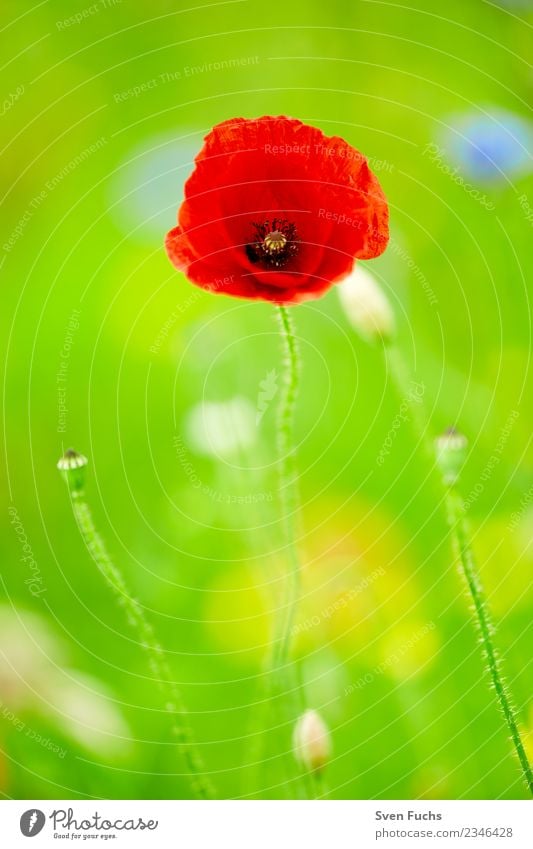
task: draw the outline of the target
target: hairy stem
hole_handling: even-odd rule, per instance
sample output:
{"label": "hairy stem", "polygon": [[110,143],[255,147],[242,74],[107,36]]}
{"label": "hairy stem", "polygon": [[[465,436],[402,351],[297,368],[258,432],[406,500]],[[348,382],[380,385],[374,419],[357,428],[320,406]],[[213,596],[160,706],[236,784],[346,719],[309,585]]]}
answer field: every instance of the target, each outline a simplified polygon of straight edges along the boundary
{"label": "hairy stem", "polygon": [[171,719],[173,736],[183,755],[193,793],[197,798],[206,799],[214,797],[210,782],[206,777],[203,762],[194,744],[191,731],[186,718],[187,712],[177,688],[171,679],[170,672],[162,650],[140,604],[130,594],[120,571],[112,560],[100,535],[96,529],[90,508],[85,498],[83,490],[71,487],[72,507],[80,532],[90,554],[107,584],[115,595],[119,604],[124,610],[130,626],[136,631],[139,642],[148,657],[151,671],[165,700],[165,709]]}
{"label": "hairy stem", "polygon": [[[447,511],[447,516],[452,535],[452,540],[469,594],[473,603],[476,625],[481,639],[488,672],[523,772],[524,778],[529,790],[533,795],[533,775],[521,737],[514,709],[508,695],[499,660],[492,639],[494,629],[470,544],[462,500],[454,485],[447,485],[440,474],[439,481],[443,488]],[[430,458],[435,469],[435,456],[427,428],[427,417],[422,396],[413,401],[412,382],[408,368],[399,349],[392,345],[386,347],[386,356],[388,365],[399,394],[410,401],[413,428],[425,452]]]}
{"label": "hairy stem", "polygon": [[292,628],[300,594],[301,570],[296,541],[297,527],[296,519],[299,505],[294,439],[294,419],[299,383],[300,359],[292,322],[288,309],[279,305],[278,311],[284,355],[284,365],[283,382],[278,410],[278,441],[280,494],[283,524],[289,564],[284,603],[281,608],[282,614],[273,653],[273,664],[275,669],[283,669],[288,663]]}
{"label": "hairy stem", "polygon": [[288,570],[274,628],[272,648],[266,660],[266,674],[264,680],[264,698],[259,707],[259,716],[263,717],[263,733],[258,737],[254,764],[260,765],[265,738],[267,705],[276,715],[276,735],[283,751],[286,764],[285,776],[292,774],[296,792],[300,798],[308,798],[307,782],[300,772],[295,774],[296,764],[287,745],[285,727],[293,728],[298,715],[303,709],[302,687],[296,667],[290,660],[290,648],[293,624],[300,595],[301,570],[296,541],[299,500],[295,459],[294,434],[294,419],[299,383],[300,359],[290,314],[284,306],[278,306],[278,314],[283,350],[283,368],[281,392],[278,407],[277,433],[279,462],[279,490],[285,546],[288,556]]}
{"label": "hairy stem", "polygon": [[510,700],[501,669],[499,658],[494,646],[492,637],[494,629],[469,541],[462,499],[453,486],[448,489],[446,497],[448,520],[459,565],[473,603],[476,622],[481,641],[489,675],[501,710],[504,717],[529,790],[533,794],[533,775],[521,737],[514,709]]}

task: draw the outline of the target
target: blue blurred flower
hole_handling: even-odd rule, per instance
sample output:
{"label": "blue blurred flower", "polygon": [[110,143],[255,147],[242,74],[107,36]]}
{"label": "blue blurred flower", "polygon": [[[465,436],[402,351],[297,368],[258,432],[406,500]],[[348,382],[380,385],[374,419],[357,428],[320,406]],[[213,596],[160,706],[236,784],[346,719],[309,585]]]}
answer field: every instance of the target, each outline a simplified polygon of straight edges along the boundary
{"label": "blue blurred flower", "polygon": [[529,153],[533,140],[533,125],[522,117],[509,111],[498,109],[492,109],[489,114],[471,113],[450,121],[450,125],[455,128],[448,131],[446,145],[455,161],[472,177],[478,179],[500,180],[528,173],[532,170],[532,159]]}
{"label": "blue blurred flower", "polygon": [[185,182],[194,168],[194,160],[202,133],[192,130],[183,132],[178,139],[175,133],[149,137],[140,145],[130,151],[114,175],[110,193],[110,207],[117,224],[128,236],[142,242],[153,242],[160,245],[161,237],[175,217],[176,201]]}

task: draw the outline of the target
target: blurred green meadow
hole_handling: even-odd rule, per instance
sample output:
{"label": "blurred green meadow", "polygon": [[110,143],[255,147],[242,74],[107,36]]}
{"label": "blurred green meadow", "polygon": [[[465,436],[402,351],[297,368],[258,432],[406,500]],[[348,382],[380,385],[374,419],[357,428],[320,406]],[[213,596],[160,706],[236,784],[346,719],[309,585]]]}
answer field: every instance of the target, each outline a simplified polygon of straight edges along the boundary
{"label": "blurred green meadow", "polygon": [[[430,434],[456,424],[471,441],[461,487],[487,593],[498,628],[497,641],[529,749],[533,755],[531,596],[533,489],[530,295],[533,183],[530,166],[473,176],[454,156],[464,117],[512,113],[527,122],[532,91],[530,23],[526,9],[474,0],[399,5],[373,0],[292,3],[267,8],[244,0],[200,4],[98,0],[95,4],[5,1],[2,18],[2,276],[3,450],[0,634],[0,790],[6,798],[186,798],[191,794],[146,657],[80,538],[56,461],[70,445],[88,457],[87,494],[106,544],[154,626],[190,711],[191,723],[219,797],[283,798],[292,794],[279,746],[289,752],[292,729],[287,725],[267,737],[262,763],[254,767],[261,680],[286,566],[277,492],[275,410],[282,362],[274,307],[203,293],[170,266],[163,247],[201,140],[212,125],[234,115],[290,114],[345,139],[368,156],[391,205],[391,248],[369,267],[391,299],[398,326],[398,343],[423,394]],[[394,386],[379,344],[367,344],[350,326],[334,288],[325,297],[291,309],[304,359],[296,426],[302,507],[299,544],[304,565],[304,590],[293,638],[309,705],[320,712],[331,730],[334,752],[325,777],[330,798],[521,798],[527,795],[483,669],[477,638],[453,559],[442,500],[409,414],[397,422],[403,399]]]}

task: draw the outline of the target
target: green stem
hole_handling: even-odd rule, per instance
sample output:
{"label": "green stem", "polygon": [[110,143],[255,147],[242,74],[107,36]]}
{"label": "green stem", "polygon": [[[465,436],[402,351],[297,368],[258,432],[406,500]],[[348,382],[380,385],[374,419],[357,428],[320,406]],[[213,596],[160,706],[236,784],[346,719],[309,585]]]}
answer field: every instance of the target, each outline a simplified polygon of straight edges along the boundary
{"label": "green stem", "polygon": [[533,796],[533,775],[521,737],[514,709],[508,695],[499,659],[492,640],[494,629],[470,544],[464,514],[464,506],[460,496],[453,486],[448,489],[446,497],[448,520],[452,533],[453,541],[462,574],[467,585],[474,607],[477,624],[491,680],[502,712],[505,718],[517,756],[521,765],[527,786]]}
{"label": "green stem", "polygon": [[[466,584],[473,603],[476,623],[481,639],[490,677],[529,790],[533,795],[533,774],[521,738],[515,712],[508,696],[499,660],[492,639],[494,629],[469,541],[462,500],[454,486],[448,486],[439,474],[439,481],[444,490],[448,516],[448,521],[452,534],[452,539]],[[391,345],[386,347],[386,356],[390,371],[398,391],[404,398],[412,399],[412,383],[408,368],[399,349]],[[422,398],[418,404],[411,402],[413,428],[420,440],[426,454],[431,458],[432,466],[436,470],[435,457],[427,430],[427,416]]]}
{"label": "green stem", "polygon": [[[289,566],[274,629],[272,650],[266,660],[266,674],[264,680],[264,699],[258,713],[266,719],[267,706],[276,714],[282,714],[282,720],[275,720],[280,730],[288,725],[292,730],[299,714],[304,708],[302,689],[295,665],[290,662],[291,637],[295,615],[300,596],[301,568],[296,542],[299,501],[294,441],[294,418],[299,385],[300,360],[291,318],[286,307],[279,306],[278,313],[284,357],[281,393],[278,408],[277,434],[279,461],[279,492],[285,544],[288,555]],[[285,775],[292,774],[295,788],[300,797],[308,798],[307,783],[304,776],[295,773],[296,767],[291,751],[287,751],[285,758],[286,766]],[[254,758],[257,765],[261,762],[266,730],[266,721],[262,733],[258,738]],[[282,748],[286,747],[286,734],[277,733]]]}
{"label": "green stem", "polygon": [[300,595],[301,567],[296,542],[296,520],[299,503],[295,457],[294,434],[294,418],[299,385],[300,359],[292,322],[288,309],[279,305],[278,311],[284,354],[284,366],[283,383],[278,412],[278,438],[280,495],[283,520],[289,563],[285,593],[285,603],[281,606],[282,616],[273,654],[274,669],[281,670],[288,664],[292,628]]}
{"label": "green stem", "polygon": [[203,762],[194,744],[191,731],[186,720],[186,709],[176,686],[171,680],[170,672],[161,648],[140,604],[130,594],[120,571],[113,562],[100,535],[96,529],[90,508],[85,498],[84,491],[70,486],[73,511],[80,531],[87,548],[103,577],[115,595],[119,604],[124,610],[129,624],[137,633],[140,644],[147,654],[151,671],[165,699],[165,709],[171,718],[173,735],[183,755],[193,793],[197,798],[206,799],[213,797],[212,787],[205,775]]}

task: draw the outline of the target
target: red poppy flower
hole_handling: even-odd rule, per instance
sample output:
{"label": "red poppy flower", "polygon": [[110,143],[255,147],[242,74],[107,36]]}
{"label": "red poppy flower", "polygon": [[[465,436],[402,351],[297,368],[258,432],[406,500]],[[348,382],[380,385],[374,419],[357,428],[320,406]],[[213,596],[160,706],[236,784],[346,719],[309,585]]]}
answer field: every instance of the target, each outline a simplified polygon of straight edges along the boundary
{"label": "red poppy flower", "polygon": [[166,236],[166,247],[170,260],[194,283],[206,289],[245,298],[260,299],[286,304],[317,297],[352,270],[355,259],[370,259],[382,253],[388,242],[388,206],[382,190],[365,157],[339,137],[326,137],[320,130],[286,117],[264,117],[253,120],[235,118],[215,126],[205,139],[205,145],[196,158],[196,167],[185,187],[185,198],[178,213],[178,225]]}

